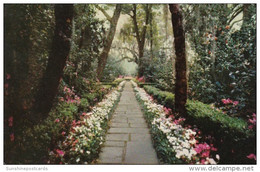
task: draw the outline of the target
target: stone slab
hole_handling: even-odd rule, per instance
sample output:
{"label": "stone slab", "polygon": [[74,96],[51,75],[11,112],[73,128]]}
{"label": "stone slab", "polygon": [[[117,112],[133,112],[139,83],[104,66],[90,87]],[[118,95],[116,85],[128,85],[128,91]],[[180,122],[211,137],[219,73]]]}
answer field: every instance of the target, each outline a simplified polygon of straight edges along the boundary
{"label": "stone slab", "polygon": [[120,118],[114,118],[110,121],[113,123],[115,122],[116,123],[127,123],[127,118],[122,118],[118,117]]}
{"label": "stone slab", "polygon": [[103,147],[103,149],[101,151],[100,158],[99,156],[100,163],[122,163],[123,151],[123,147]]}
{"label": "stone slab", "polygon": [[124,147],[125,145],[125,141],[111,141],[107,140],[104,145],[106,147]]}
{"label": "stone slab", "polygon": [[149,133],[149,130],[146,128],[110,128],[108,131],[108,133],[115,133],[113,134],[117,133],[121,134],[126,133]]}
{"label": "stone slab", "polygon": [[144,118],[140,118],[136,119],[132,118],[133,119],[128,119],[128,122],[131,123],[142,123],[146,124],[146,122]]}
{"label": "stone slab", "polygon": [[151,137],[150,134],[138,134],[134,133],[130,135],[131,141],[145,141],[143,140],[148,141],[150,142],[151,141]]}
{"label": "stone slab", "polygon": [[130,127],[133,128],[147,128],[148,127],[146,123],[129,123]]}
{"label": "stone slab", "polygon": [[126,150],[126,154],[124,164],[144,164],[142,165],[151,164],[158,164],[158,160],[156,156],[155,150],[153,148],[150,141],[140,141],[138,142],[128,142],[127,145]]}
{"label": "stone slab", "polygon": [[119,123],[113,122],[115,123],[111,123],[110,127],[111,125],[111,128],[125,128],[130,127],[129,124],[130,123]]}
{"label": "stone slab", "polygon": [[129,139],[129,134],[107,134],[106,139],[106,141],[128,141]]}

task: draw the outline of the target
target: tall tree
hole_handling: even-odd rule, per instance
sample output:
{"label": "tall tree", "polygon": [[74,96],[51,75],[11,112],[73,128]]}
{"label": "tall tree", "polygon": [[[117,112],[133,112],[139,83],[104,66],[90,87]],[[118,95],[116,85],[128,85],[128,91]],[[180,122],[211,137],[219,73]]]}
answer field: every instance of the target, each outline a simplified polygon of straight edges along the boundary
{"label": "tall tree", "polygon": [[[133,15],[130,15],[131,19],[132,18],[134,26],[134,31],[136,35],[136,37],[135,35],[137,41],[138,47],[138,51],[139,59],[138,64],[139,68],[138,71],[138,75],[139,77],[143,76],[143,72],[142,62],[142,58],[144,54],[144,48],[146,36],[147,26],[149,23],[149,19],[151,16],[150,14],[152,5],[146,5],[144,6],[145,14],[145,23],[142,29],[139,28],[137,18],[137,8],[136,4],[133,4],[133,8],[132,9]],[[140,31],[141,29],[141,33]]]}
{"label": "tall tree", "polygon": [[182,16],[182,14],[180,8],[178,4],[170,4],[169,7],[170,10],[172,15],[171,16],[172,23],[174,36],[174,42],[176,58],[175,68],[176,70],[175,93],[175,108],[178,113],[185,114],[186,111],[185,108],[186,103],[187,99],[187,84],[186,67],[186,63],[185,42],[185,35],[183,27]]}
{"label": "tall tree", "polygon": [[101,80],[103,73],[103,71],[107,62],[108,55],[113,41],[116,30],[117,25],[120,14],[122,9],[122,5],[121,4],[117,4],[112,17],[109,16],[104,9],[98,6],[97,7],[106,17],[110,23],[110,27],[108,32],[105,38],[104,45],[104,47],[98,59],[97,77],[100,81]]}
{"label": "tall tree", "polygon": [[67,59],[69,55],[71,44],[72,25],[73,13],[73,5],[69,4],[62,5],[60,4],[54,6],[55,16],[55,28],[52,46],[49,56],[47,67],[42,79],[39,90],[35,99],[35,103],[33,107],[34,116],[32,117],[34,122],[46,118],[48,114],[52,107],[53,101],[58,91],[59,82],[60,82]]}

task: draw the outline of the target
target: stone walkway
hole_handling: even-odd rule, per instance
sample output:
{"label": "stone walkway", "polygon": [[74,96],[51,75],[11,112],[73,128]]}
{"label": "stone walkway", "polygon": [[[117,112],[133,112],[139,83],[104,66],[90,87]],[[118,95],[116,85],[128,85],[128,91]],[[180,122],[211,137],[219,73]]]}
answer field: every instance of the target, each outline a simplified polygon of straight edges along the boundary
{"label": "stone walkway", "polygon": [[158,160],[154,149],[152,145],[151,137],[145,120],[142,113],[139,105],[137,101],[132,87],[130,82],[126,82],[120,101],[117,108],[114,113],[110,122],[110,129],[109,129],[106,137],[106,141],[101,151],[99,158],[99,164],[158,164]]}

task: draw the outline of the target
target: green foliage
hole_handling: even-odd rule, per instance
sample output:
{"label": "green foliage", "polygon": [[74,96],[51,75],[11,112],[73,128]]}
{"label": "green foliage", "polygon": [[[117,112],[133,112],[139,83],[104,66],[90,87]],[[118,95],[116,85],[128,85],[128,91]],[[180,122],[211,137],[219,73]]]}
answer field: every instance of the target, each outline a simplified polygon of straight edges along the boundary
{"label": "green foliage", "polygon": [[[188,39],[192,42],[192,47],[195,52],[195,58],[190,62],[189,87],[190,98],[197,99],[205,103],[214,103],[219,107],[222,99],[230,98],[233,100],[239,101],[238,108],[238,115],[244,118],[249,114],[255,112],[256,106],[255,88],[256,84],[256,42],[255,38],[256,32],[256,5],[248,5],[247,14],[243,14],[244,15],[241,27],[232,25],[239,19],[235,19],[231,16],[236,16],[236,11],[242,12],[246,5],[236,4],[229,5],[225,4],[220,5],[212,4],[202,4],[200,5],[183,5],[185,17],[187,21],[185,27]],[[249,19],[245,18],[245,15],[249,15]],[[197,23],[196,27],[191,23]],[[192,11],[192,15],[188,14]]]}
{"label": "green foliage", "polygon": [[[30,114],[30,109],[33,103],[35,92],[37,91],[39,82],[44,70],[45,70],[54,29],[54,14],[53,5],[39,4],[6,4],[4,7],[4,28],[5,38],[4,40],[5,52],[4,56],[5,60],[5,78],[5,111],[4,115],[5,121],[5,163],[17,162],[17,154],[23,155],[21,154],[22,149],[18,143],[23,141],[23,133],[31,123],[30,120],[34,114]],[[13,126],[8,125],[8,119],[13,118]],[[9,140],[12,135],[14,140]]]}
{"label": "green foliage", "polygon": [[242,133],[249,136],[249,131],[247,128],[247,122],[241,119],[228,116],[221,111],[219,109],[219,111],[213,108],[215,107],[210,106],[198,101],[188,101],[187,105],[186,105],[189,118],[192,118],[191,121],[201,128],[206,128],[203,130],[212,131],[215,133],[220,132],[218,133],[224,132],[219,135],[223,135],[223,133],[229,133],[227,134],[233,135],[233,138],[236,137],[237,133]]}
{"label": "green foliage", "polygon": [[109,55],[108,60],[103,73],[102,81],[112,81],[116,79],[117,78],[122,75],[126,75],[125,71],[121,63],[117,61],[119,60],[113,57],[110,56]]}
{"label": "green foliage", "polygon": [[[67,78],[66,81],[70,80],[76,77],[76,76],[80,76],[89,79],[95,79],[95,73],[93,72],[95,69],[95,62],[99,56],[100,50],[103,46],[104,29],[103,25],[104,23],[95,17],[96,13],[94,5],[83,5],[79,4],[74,6],[75,14],[73,24],[73,36],[70,56],[64,73],[64,77]],[[74,85],[75,80],[71,82],[71,86]]]}
{"label": "green foliage", "polygon": [[162,91],[159,89],[152,86],[146,85],[143,88],[145,89],[147,93],[153,96],[153,98],[154,98],[161,104],[168,108],[174,109],[174,101],[175,99],[174,94],[166,91]]}
{"label": "green foliage", "polygon": [[18,156],[14,157],[13,161],[18,163],[29,164],[42,164],[42,163],[46,164],[48,160],[48,154],[49,150],[56,146],[59,142],[65,139],[61,132],[69,133],[70,125],[73,119],[77,118],[78,107],[74,104],[70,104],[63,102],[58,104],[56,108],[51,111],[49,116],[43,123],[36,125],[32,128],[27,128],[23,133],[23,140],[24,141],[20,142],[22,150]]}
{"label": "green foliage", "polygon": [[[204,135],[212,135],[215,139],[216,145],[220,154],[221,158],[221,163],[250,163],[246,157],[251,152],[255,152],[255,142],[254,133],[250,130],[248,128],[247,122],[239,118],[231,117],[225,114],[220,110],[215,109],[211,106],[198,101],[188,101],[186,106],[187,110],[187,119],[186,123],[197,126],[201,130]],[[245,147],[246,143],[250,143],[248,142],[253,143],[249,146]]]}
{"label": "green foliage", "polygon": [[172,59],[168,59],[166,58],[166,54],[162,51],[152,53],[154,54],[152,59],[148,56],[150,55],[145,56],[142,58],[144,70],[144,76],[146,80],[147,81],[155,83],[158,88],[169,91],[173,91],[174,89],[174,79],[173,68]]}
{"label": "green foliage", "polygon": [[118,83],[120,83],[125,80],[123,78],[119,78],[115,80],[111,83],[118,85],[120,84]]}
{"label": "green foliage", "polygon": [[90,110],[89,107],[89,105],[90,107],[89,102],[87,98],[82,98],[79,106],[80,111],[86,112]]}

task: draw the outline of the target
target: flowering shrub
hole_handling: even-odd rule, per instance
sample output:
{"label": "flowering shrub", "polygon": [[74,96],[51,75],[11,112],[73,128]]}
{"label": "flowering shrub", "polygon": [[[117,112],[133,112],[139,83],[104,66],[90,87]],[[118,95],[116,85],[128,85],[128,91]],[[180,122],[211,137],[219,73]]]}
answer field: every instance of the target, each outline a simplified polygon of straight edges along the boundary
{"label": "flowering shrub", "polygon": [[73,86],[72,89],[71,89],[65,85],[63,89],[63,91],[64,97],[60,97],[60,99],[59,97],[60,101],[64,101],[68,103],[73,103],[80,104],[80,98],[77,94],[76,96],[74,88]]}
{"label": "flowering shrub", "polygon": [[[133,85],[136,92],[137,97],[144,107],[146,117],[151,127],[152,133],[154,139],[155,145],[157,152],[162,160],[166,163],[178,163],[201,164],[216,164],[217,162],[212,157],[211,152],[217,150],[213,146],[206,143],[199,143],[199,137],[198,133],[190,128],[181,126],[181,123],[186,119],[182,118],[176,119],[172,113],[171,115],[171,110],[155,103],[154,103],[152,98],[141,88],[139,88],[135,82],[131,81]],[[219,155],[217,155],[215,159],[219,159]]]}
{"label": "flowering shrub", "polygon": [[[63,164],[72,163],[80,163],[87,164],[93,162],[97,157],[99,153],[100,146],[104,143],[104,137],[107,125],[107,121],[109,120],[111,113],[116,103],[119,99],[120,93],[124,85],[125,81],[124,81],[119,84],[116,90],[112,91],[110,94],[106,95],[104,99],[94,107],[93,107],[91,112],[84,112],[80,114],[80,120],[77,121],[75,120],[71,123],[71,127],[68,134],[63,142],[60,143],[57,148],[49,152],[51,158],[49,163],[59,163]],[[65,135],[64,131],[60,134]]]}

